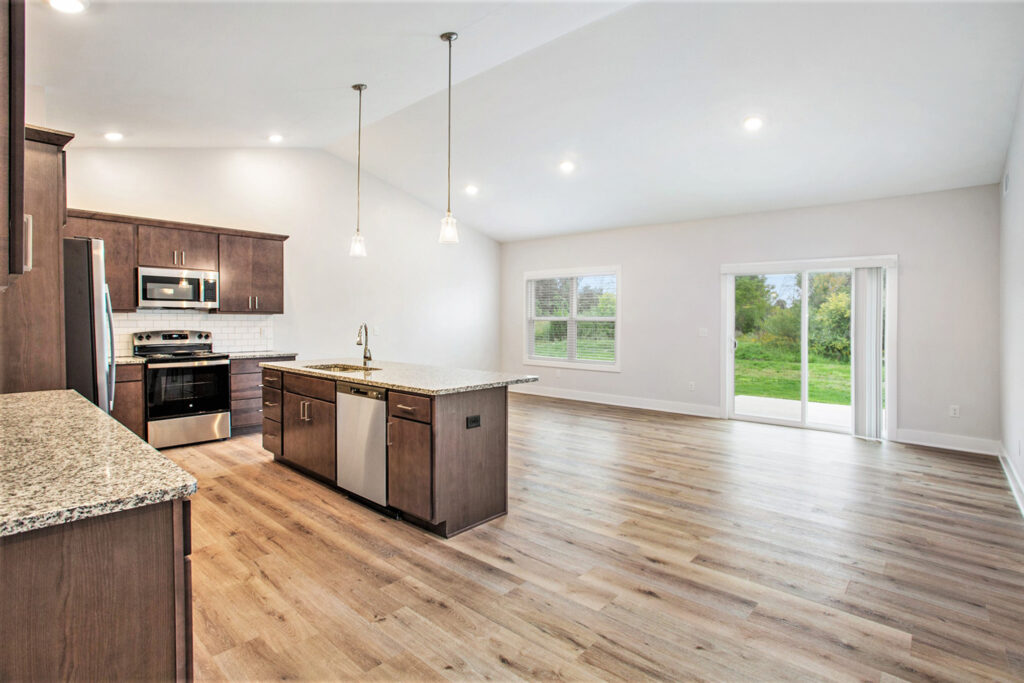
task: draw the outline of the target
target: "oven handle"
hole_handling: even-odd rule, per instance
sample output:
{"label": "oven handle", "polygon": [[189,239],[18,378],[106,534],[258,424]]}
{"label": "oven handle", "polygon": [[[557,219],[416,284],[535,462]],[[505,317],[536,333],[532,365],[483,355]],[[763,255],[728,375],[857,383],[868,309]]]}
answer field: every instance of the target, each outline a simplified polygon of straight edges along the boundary
{"label": "oven handle", "polygon": [[200,360],[165,363],[149,363],[146,367],[153,368],[168,368],[191,367],[201,367],[227,365],[230,363],[230,359],[219,359],[215,360]]}

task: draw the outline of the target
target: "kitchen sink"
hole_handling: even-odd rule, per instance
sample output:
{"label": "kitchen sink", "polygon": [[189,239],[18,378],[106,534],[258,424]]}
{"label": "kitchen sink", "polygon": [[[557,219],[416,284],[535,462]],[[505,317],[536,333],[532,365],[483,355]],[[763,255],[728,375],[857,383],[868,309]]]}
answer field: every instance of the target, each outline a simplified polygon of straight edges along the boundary
{"label": "kitchen sink", "polygon": [[360,365],[338,364],[315,364],[303,366],[310,369],[329,371],[332,372],[362,372],[375,371],[380,370],[380,368],[368,367]]}

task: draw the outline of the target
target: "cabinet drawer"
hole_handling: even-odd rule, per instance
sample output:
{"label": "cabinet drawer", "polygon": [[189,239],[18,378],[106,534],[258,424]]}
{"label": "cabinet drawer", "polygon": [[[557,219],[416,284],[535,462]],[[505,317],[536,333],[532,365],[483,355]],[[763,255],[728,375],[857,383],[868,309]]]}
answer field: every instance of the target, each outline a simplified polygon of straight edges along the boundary
{"label": "cabinet drawer", "polygon": [[264,369],[262,373],[262,382],[265,387],[280,389],[282,388],[282,373],[276,370]]}
{"label": "cabinet drawer", "polygon": [[389,416],[404,418],[426,423],[431,423],[431,401],[428,397],[389,391],[388,396],[388,410]]}
{"label": "cabinet drawer", "polygon": [[262,402],[263,418],[269,420],[281,422],[282,398],[282,392],[276,389],[264,387],[262,391]]}
{"label": "cabinet drawer", "polygon": [[262,422],[262,402],[261,398],[231,401],[231,423],[232,427],[246,427],[258,425]]}
{"label": "cabinet drawer", "polygon": [[265,362],[278,361],[290,361],[295,359],[294,355],[281,356],[277,355],[269,355],[264,357],[237,359],[239,360],[232,359],[230,364],[231,370],[231,374],[235,375],[240,374],[259,373],[261,369],[258,364]]}
{"label": "cabinet drawer", "polygon": [[116,368],[116,382],[142,381],[144,365],[140,364],[118,364]]}
{"label": "cabinet drawer", "polygon": [[252,374],[232,375],[230,381],[231,398],[233,401],[246,399],[261,398],[261,384],[262,378],[259,373]]}
{"label": "cabinet drawer", "polygon": [[333,403],[336,399],[336,381],[323,379],[290,373],[284,373],[284,390],[291,392]]}
{"label": "cabinet drawer", "polygon": [[264,449],[271,452],[277,457],[281,457],[281,423],[270,420],[265,417],[263,421],[262,434],[262,443]]}

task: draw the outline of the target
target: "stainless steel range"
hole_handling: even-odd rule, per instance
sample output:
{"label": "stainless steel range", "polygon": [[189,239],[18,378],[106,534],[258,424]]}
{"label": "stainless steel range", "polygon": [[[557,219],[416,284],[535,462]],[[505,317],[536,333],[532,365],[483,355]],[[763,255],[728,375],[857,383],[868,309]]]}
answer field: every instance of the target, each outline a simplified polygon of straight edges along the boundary
{"label": "stainless steel range", "polygon": [[141,332],[133,334],[134,354],[146,358],[145,380],[147,433],[149,443],[158,448],[221,439],[230,438],[230,362],[227,354],[213,352],[211,332],[178,330]]}

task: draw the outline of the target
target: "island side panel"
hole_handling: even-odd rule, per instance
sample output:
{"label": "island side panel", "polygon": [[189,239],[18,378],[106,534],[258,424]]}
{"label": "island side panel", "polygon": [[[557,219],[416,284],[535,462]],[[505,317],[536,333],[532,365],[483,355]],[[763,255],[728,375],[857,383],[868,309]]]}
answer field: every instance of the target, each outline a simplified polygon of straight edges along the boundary
{"label": "island side panel", "polygon": [[[445,535],[449,537],[481,523],[507,513],[507,386],[489,389],[436,396],[434,402],[435,458],[434,496],[435,502],[435,518],[446,523]],[[479,416],[481,426],[467,428],[467,418]]]}
{"label": "island side panel", "polygon": [[190,668],[178,650],[183,645],[190,646],[191,633],[175,633],[183,613],[175,604],[184,597],[176,583],[177,565],[183,564],[182,522],[174,517],[181,514],[182,501],[169,501],[0,538],[0,602],[4,607],[0,622],[0,680],[110,680],[175,679]]}

